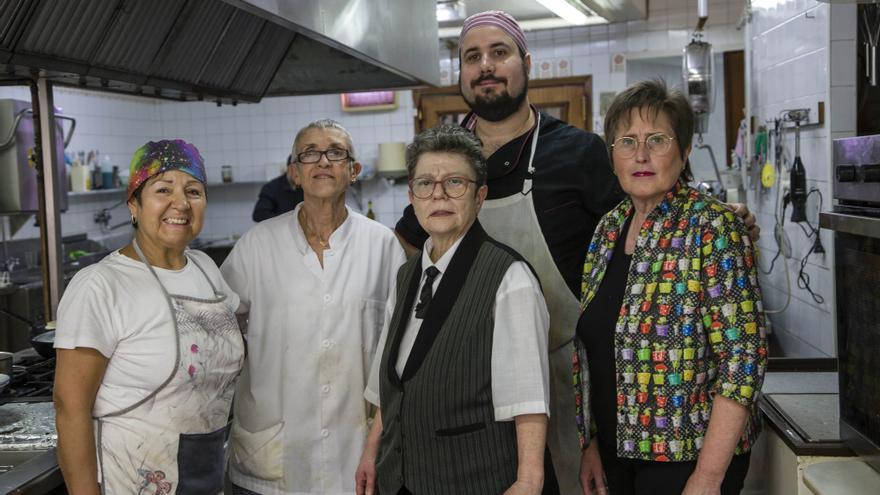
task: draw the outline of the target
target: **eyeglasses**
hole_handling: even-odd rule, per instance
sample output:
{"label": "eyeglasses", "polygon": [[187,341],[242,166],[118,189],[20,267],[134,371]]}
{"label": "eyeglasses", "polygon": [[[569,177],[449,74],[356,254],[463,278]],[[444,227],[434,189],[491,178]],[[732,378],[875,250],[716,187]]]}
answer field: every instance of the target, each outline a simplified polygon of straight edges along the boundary
{"label": "eyeglasses", "polygon": [[626,136],[616,139],[612,145],[613,150],[616,151],[621,158],[630,158],[636,154],[639,144],[644,143],[648,151],[652,155],[662,155],[670,150],[672,142],[675,138],[662,133],[657,133],[647,136],[644,141],[639,141],[634,137]]}
{"label": "eyeglasses", "polygon": [[409,184],[411,193],[418,199],[430,199],[434,193],[437,184],[440,184],[445,195],[450,198],[455,199],[464,195],[467,190],[470,183],[476,183],[476,181],[463,177],[452,176],[441,180],[436,181],[429,178],[418,178],[410,180]]}
{"label": "eyeglasses", "polygon": [[322,156],[326,157],[329,162],[339,162],[347,159],[351,156],[348,150],[336,148],[331,148],[323,151],[313,150],[305,151],[296,155],[297,161],[303,164],[311,164],[319,162]]}

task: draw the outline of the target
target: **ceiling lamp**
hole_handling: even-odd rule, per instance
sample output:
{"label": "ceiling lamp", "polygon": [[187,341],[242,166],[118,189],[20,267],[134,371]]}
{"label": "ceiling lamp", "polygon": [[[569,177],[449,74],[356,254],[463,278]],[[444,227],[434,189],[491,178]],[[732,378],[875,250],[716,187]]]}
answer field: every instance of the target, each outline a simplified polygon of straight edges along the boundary
{"label": "ceiling lamp", "polygon": [[591,23],[590,14],[592,13],[578,0],[535,0],[540,4],[567,22],[572,25],[585,25]]}

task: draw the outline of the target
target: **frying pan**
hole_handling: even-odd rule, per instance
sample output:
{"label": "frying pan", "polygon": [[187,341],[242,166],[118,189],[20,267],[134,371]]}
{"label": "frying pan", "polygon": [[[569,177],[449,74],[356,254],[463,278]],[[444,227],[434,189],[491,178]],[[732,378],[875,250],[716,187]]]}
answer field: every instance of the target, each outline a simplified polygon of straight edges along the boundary
{"label": "frying pan", "polygon": [[47,324],[39,324],[28,319],[0,308],[0,312],[17,320],[29,326],[32,346],[39,355],[47,359],[55,357],[54,341],[55,329],[55,322],[50,322]]}

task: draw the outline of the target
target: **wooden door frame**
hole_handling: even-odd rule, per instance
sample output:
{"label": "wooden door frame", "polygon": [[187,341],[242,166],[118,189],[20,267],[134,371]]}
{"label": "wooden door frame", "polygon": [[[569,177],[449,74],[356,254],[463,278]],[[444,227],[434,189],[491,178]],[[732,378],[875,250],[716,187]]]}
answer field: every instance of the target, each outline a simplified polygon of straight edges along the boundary
{"label": "wooden door frame", "polygon": [[[584,128],[588,131],[592,131],[592,75],[529,80],[529,89],[534,89],[558,86],[582,86],[585,97],[583,102]],[[421,126],[421,100],[423,96],[460,96],[460,90],[458,85],[427,88],[416,88],[412,89],[412,95],[415,112],[414,119],[414,127],[416,134],[422,131]],[[465,106],[462,111],[468,113],[469,109]]]}

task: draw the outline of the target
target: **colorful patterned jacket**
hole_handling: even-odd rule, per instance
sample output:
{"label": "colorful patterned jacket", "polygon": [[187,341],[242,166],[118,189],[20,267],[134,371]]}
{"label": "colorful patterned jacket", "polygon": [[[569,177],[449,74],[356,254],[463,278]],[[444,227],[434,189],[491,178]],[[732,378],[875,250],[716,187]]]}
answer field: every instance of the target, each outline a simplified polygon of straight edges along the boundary
{"label": "colorful patterned jacket", "polygon": [[[753,250],[744,223],[718,202],[679,182],[641,226],[628,276],[614,338],[617,384],[617,451],[619,457],[659,461],[696,461],[705,434],[715,393],[733,400],[751,409],[749,420],[735,452],[748,452],[761,427],[755,401],[762,384],[767,360],[766,330]],[[584,268],[582,309],[587,306],[597,291],[626,220],[634,211],[632,201],[628,198],[602,218],[590,244]],[[575,339],[573,362],[577,417],[582,448],[588,446],[590,432],[589,397],[586,355],[581,339]]]}

